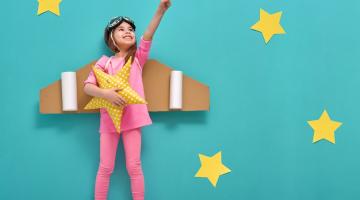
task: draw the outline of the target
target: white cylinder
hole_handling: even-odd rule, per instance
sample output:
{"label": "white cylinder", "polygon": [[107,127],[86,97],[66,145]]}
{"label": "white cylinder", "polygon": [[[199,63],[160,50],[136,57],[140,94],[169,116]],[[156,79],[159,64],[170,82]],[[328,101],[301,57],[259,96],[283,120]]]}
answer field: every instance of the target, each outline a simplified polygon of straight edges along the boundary
{"label": "white cylinder", "polygon": [[182,109],[182,96],[183,94],[182,89],[183,75],[182,71],[173,71],[171,72],[170,85],[170,109]]}
{"label": "white cylinder", "polygon": [[62,72],[61,75],[61,81],[62,101],[62,110],[65,111],[77,111],[78,108],[77,103],[77,89],[76,72]]}

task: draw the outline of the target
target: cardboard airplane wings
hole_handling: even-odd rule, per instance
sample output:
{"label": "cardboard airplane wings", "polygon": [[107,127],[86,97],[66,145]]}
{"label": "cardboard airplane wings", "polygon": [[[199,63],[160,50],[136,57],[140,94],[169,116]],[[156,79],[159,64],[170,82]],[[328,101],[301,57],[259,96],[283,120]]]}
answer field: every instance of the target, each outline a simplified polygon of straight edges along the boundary
{"label": "cardboard airplane wings", "polygon": [[[170,76],[172,69],[169,67],[155,60],[148,60],[143,69],[143,78],[145,97],[148,104],[148,108],[150,112],[164,112],[171,111],[169,108],[170,82]],[[84,84],[83,83],[96,61],[94,61],[76,71],[77,87],[77,95],[78,111],[63,111],[62,108],[61,81],[59,80],[40,90],[40,112],[44,114],[79,113],[88,113],[99,112],[99,109],[95,110],[84,110],[85,105],[89,102],[92,97],[84,93],[83,88]],[[208,111],[210,106],[209,87],[185,75],[183,77],[183,95],[182,99],[183,105],[181,111]]]}

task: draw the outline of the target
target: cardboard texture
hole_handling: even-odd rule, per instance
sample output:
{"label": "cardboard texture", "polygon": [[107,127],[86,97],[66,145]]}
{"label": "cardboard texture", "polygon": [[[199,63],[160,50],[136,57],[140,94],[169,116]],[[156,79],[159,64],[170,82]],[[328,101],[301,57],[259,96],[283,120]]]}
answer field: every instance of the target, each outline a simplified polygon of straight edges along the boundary
{"label": "cardboard texture", "polygon": [[[148,103],[148,108],[150,112],[162,112],[173,111],[169,109],[170,79],[170,74],[173,69],[155,60],[148,60],[144,67],[143,78],[145,98]],[[84,84],[83,83],[88,76],[89,73],[96,61],[94,61],[76,71],[77,81],[77,92],[78,110],[69,112],[65,111],[62,111],[61,86],[61,81],[59,80],[40,90],[40,113],[45,114],[77,113],[90,113],[99,112],[99,109],[95,110],[85,110],[84,107],[90,101],[92,97],[84,93],[83,88]],[[210,103],[210,95],[209,87],[185,75],[183,77],[183,107],[180,111],[209,111]]]}

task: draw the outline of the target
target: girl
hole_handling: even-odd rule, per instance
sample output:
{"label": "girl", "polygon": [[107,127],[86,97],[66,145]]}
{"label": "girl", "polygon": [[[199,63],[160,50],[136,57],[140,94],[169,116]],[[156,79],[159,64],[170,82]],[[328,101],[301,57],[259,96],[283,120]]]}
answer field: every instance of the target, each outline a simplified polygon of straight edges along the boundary
{"label": "girl", "polygon": [[[121,124],[121,134],[117,133],[110,117],[105,109],[100,109],[100,161],[97,173],[95,187],[95,200],[100,200],[107,199],[110,177],[114,168],[118,142],[121,135],[123,140],[126,162],[126,166],[130,179],[133,200],[144,200],[144,179],[141,164],[140,153],[141,155],[141,127],[152,124],[146,104],[132,104],[125,107]],[[131,86],[138,94],[144,98],[143,84],[142,79],[142,69],[147,60],[153,36],[164,14],[171,5],[171,0],[161,0],[157,10],[148,27],[140,40],[139,48],[136,44],[135,31],[136,27],[133,21],[127,17],[118,17],[114,18],[110,21],[105,29],[104,37],[106,45],[115,53],[112,57],[102,56],[94,65],[109,74],[116,74],[131,56],[133,58],[131,68],[129,80]],[[118,88],[108,89],[103,89],[99,88],[94,73],[91,71],[88,77],[84,82],[84,92],[89,95],[104,98],[116,105],[120,105],[125,106],[126,102],[117,92]]]}

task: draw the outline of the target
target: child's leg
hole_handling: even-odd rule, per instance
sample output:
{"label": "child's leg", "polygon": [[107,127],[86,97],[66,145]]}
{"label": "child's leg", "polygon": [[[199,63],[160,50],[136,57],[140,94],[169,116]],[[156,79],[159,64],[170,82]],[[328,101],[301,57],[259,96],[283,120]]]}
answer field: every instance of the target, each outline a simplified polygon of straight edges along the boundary
{"label": "child's leg", "polygon": [[133,196],[133,200],[143,200],[144,198],[144,178],[142,169],[140,156],[141,152],[141,130],[142,129],[138,128],[137,129],[133,129],[122,133],[123,137],[124,148],[126,160],[126,166],[128,173],[130,177],[132,196]]}
{"label": "child's leg", "polygon": [[100,133],[100,161],[98,170],[96,178],[95,189],[95,200],[106,200],[107,198],[108,190],[110,179],[110,177],[112,173],[114,168],[117,148],[120,135],[118,133],[114,132],[109,132],[111,133]]}

